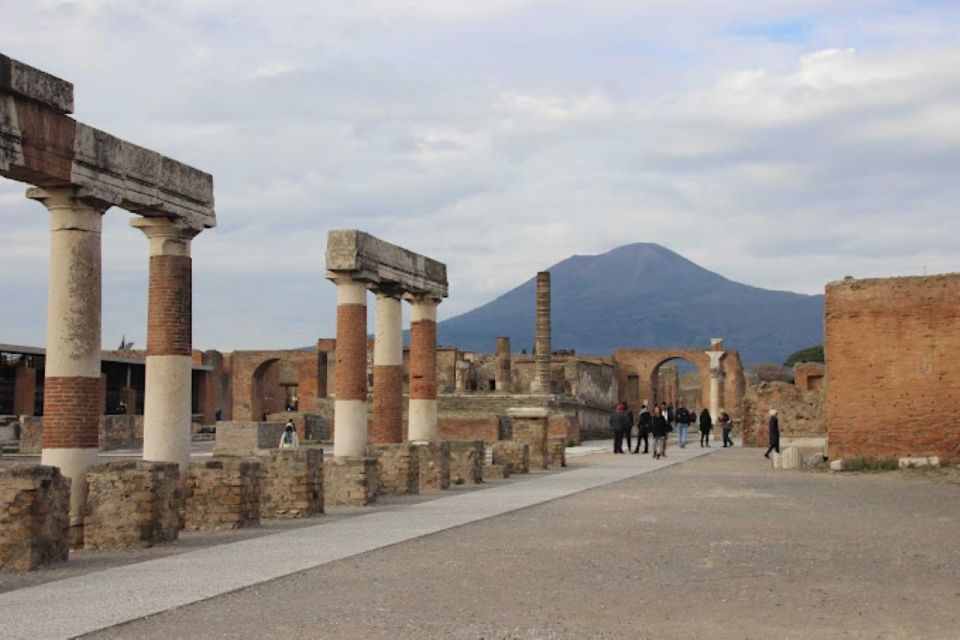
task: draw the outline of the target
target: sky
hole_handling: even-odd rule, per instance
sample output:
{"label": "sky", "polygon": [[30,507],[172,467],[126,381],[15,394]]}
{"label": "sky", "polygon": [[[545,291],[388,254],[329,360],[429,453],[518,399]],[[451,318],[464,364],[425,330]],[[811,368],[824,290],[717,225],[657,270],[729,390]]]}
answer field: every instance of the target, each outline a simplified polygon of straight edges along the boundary
{"label": "sky", "polygon": [[[446,263],[451,295],[438,309],[441,320],[477,307],[572,254],[598,254],[631,242],[656,242],[737,282],[773,289],[819,294],[834,279],[960,272],[960,3],[838,0],[691,1],[584,0],[391,0],[247,2],[234,0],[0,0],[0,52],[75,83],[76,119],[214,174],[217,225],[193,240],[194,346],[224,350],[300,347],[335,334],[335,287],[323,278],[326,231],[354,227]],[[24,198],[25,185],[0,178],[0,342],[43,346],[45,338],[49,216],[40,204]],[[105,213],[103,236],[103,344],[110,349],[126,338],[145,346],[148,254],[146,237],[128,225],[131,214],[115,208]]]}

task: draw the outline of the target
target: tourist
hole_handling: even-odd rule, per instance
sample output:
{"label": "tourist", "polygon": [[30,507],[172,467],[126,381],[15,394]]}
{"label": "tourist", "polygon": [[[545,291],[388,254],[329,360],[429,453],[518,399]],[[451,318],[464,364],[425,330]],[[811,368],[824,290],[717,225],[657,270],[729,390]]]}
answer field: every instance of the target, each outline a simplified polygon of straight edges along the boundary
{"label": "tourist", "polygon": [[610,418],[610,424],[613,430],[614,442],[614,454],[620,454],[624,453],[622,446],[624,433],[630,425],[625,409],[624,403],[617,403],[614,414]]}
{"label": "tourist", "polygon": [[732,428],[732,421],[729,415],[721,407],[720,412],[720,416],[719,420],[722,427],[723,445],[724,448],[728,447],[733,447],[734,443],[730,437],[730,433]]}
{"label": "tourist", "polygon": [[681,403],[678,408],[676,414],[676,419],[678,431],[678,442],[680,447],[684,448],[687,442],[689,425],[692,419],[688,410]]}
{"label": "tourist", "polygon": [[779,442],[779,435],[778,413],[776,409],[770,409],[768,425],[767,429],[769,446],[764,456],[768,458],[771,451],[776,451],[777,455],[780,453]]}
{"label": "tourist", "polygon": [[701,436],[700,439],[700,447],[710,447],[709,440],[710,433],[713,425],[711,416],[707,408],[704,408],[701,412],[699,418],[699,427]]}
{"label": "tourist", "polygon": [[653,458],[658,459],[662,457],[666,457],[666,443],[667,435],[671,428],[658,405],[654,410],[654,414],[652,418],[650,430],[654,437]]}
{"label": "tourist", "polygon": [[666,407],[666,411],[664,415],[668,424],[672,425],[675,424],[675,417],[674,406],[671,401]]}
{"label": "tourist", "polygon": [[286,424],[278,447],[282,449],[287,448],[297,448],[299,444],[298,436],[294,424],[292,420],[288,420]]}
{"label": "tourist", "polygon": [[634,454],[639,453],[640,444],[642,439],[644,446],[643,454],[649,453],[649,437],[652,418],[650,411],[647,408],[646,404],[643,404],[638,419],[638,434],[637,445]]}
{"label": "tourist", "polygon": [[625,432],[625,438],[627,447],[627,451],[630,451],[632,447],[631,442],[631,433],[634,423],[634,416],[632,410],[630,410],[628,403],[625,401],[623,402],[627,417],[628,423]]}

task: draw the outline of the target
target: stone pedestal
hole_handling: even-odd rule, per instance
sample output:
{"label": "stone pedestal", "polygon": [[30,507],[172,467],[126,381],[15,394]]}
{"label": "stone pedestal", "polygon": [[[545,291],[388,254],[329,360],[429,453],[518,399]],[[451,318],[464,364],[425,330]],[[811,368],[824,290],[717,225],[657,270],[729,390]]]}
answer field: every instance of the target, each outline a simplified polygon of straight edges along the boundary
{"label": "stone pedestal", "polygon": [[260,517],[266,519],[301,518],[324,512],[323,467],[323,449],[305,448],[291,448],[262,452],[257,457],[260,464],[258,475],[260,484]]}
{"label": "stone pedestal", "polygon": [[184,493],[184,529],[195,531],[225,530],[260,524],[259,463],[255,461],[229,458],[220,458],[191,464],[187,476]]}
{"label": "stone pedestal", "polygon": [[55,467],[39,465],[16,464],[8,467],[0,467],[0,572],[30,571],[45,565],[66,561],[69,553],[70,505],[70,480]]}
{"label": "stone pedestal", "polygon": [[785,469],[799,469],[803,467],[803,457],[800,449],[795,447],[788,447],[782,452],[780,468]]}
{"label": "stone pedestal", "polygon": [[547,466],[550,468],[557,468],[566,467],[565,451],[567,442],[565,438],[550,438],[548,441],[548,457]]}
{"label": "stone pedestal", "polygon": [[143,447],[143,441],[144,425],[143,416],[129,415],[106,415],[100,417],[99,432],[99,450],[106,451],[132,449],[138,449]]}
{"label": "stone pedestal", "polygon": [[509,478],[510,471],[507,465],[499,464],[492,464],[482,466],[482,475],[484,483],[493,480],[497,480]]}
{"label": "stone pedestal", "polygon": [[377,459],[378,469],[379,491],[382,495],[401,495],[409,493],[419,493],[419,477],[417,459],[409,443],[394,444],[376,445],[368,447],[369,456]]}
{"label": "stone pedestal", "polygon": [[147,547],[177,539],[180,531],[180,512],[182,497],[179,468],[176,463],[137,461],[116,461],[94,465],[89,468],[87,474],[88,492],[84,516],[83,544],[85,549],[115,549],[133,547]]}
{"label": "stone pedestal", "polygon": [[450,451],[450,482],[455,485],[466,484],[480,484],[483,480],[483,464],[485,457],[484,443],[481,439],[471,441],[449,441]]}
{"label": "stone pedestal", "polygon": [[410,446],[417,460],[418,482],[418,493],[427,493],[440,491],[450,488],[450,442],[441,442],[419,443]]}
{"label": "stone pedestal", "polygon": [[42,446],[43,417],[29,416],[20,416],[20,434],[19,453],[23,454],[40,455]]}
{"label": "stone pedestal", "polygon": [[376,458],[370,457],[336,457],[324,462],[324,480],[325,502],[326,506],[364,506],[374,502],[379,491],[378,466]]}
{"label": "stone pedestal", "polygon": [[531,469],[546,469],[548,465],[547,439],[548,427],[548,410],[541,408],[518,408],[514,409],[508,409],[507,413],[513,420],[513,441],[529,445],[529,465]]}
{"label": "stone pedestal", "polygon": [[213,452],[214,456],[255,456],[260,450],[277,449],[284,429],[284,423],[232,421],[221,421],[216,423],[216,438]]}
{"label": "stone pedestal", "polygon": [[510,441],[502,441],[494,444],[492,448],[493,465],[503,465],[508,469],[510,474],[524,474],[529,473],[530,465],[529,444]]}

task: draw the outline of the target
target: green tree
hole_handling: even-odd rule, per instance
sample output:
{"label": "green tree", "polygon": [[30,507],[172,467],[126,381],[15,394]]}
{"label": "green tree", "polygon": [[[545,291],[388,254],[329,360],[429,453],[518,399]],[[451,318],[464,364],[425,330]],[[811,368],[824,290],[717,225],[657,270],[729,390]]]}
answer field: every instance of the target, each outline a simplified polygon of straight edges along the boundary
{"label": "green tree", "polygon": [[788,356],[784,363],[784,366],[791,367],[798,362],[816,362],[823,363],[825,362],[823,345],[821,344],[796,351]]}

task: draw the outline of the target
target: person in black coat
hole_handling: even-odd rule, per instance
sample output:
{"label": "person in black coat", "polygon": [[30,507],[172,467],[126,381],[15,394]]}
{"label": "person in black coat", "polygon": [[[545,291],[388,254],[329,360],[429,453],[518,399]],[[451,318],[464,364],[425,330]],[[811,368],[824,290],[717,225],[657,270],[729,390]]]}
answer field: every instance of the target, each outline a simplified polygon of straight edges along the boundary
{"label": "person in black coat", "polygon": [[654,437],[654,441],[653,456],[655,460],[665,456],[667,434],[671,430],[670,426],[659,407],[655,407],[654,414],[651,423],[651,432]]}
{"label": "person in black coat", "polygon": [[704,408],[701,412],[699,418],[699,427],[701,435],[700,440],[700,447],[710,447],[709,440],[709,435],[713,425],[711,416],[707,408]]}
{"label": "person in black coat", "polygon": [[652,419],[652,415],[644,404],[641,408],[638,420],[638,435],[636,448],[633,453],[639,453],[640,444],[642,439],[644,446],[643,454],[649,453],[649,436]]}
{"label": "person in black coat", "polygon": [[764,456],[768,458],[770,453],[775,450],[778,454],[780,453],[779,444],[779,427],[777,413],[777,409],[771,409],[769,413],[768,430],[768,436],[769,446]]}
{"label": "person in black coat", "polygon": [[622,446],[623,441],[623,437],[626,431],[630,427],[629,419],[626,413],[624,404],[620,403],[616,407],[615,411],[610,418],[610,424],[613,431],[614,439],[614,454],[620,454],[624,453]]}

